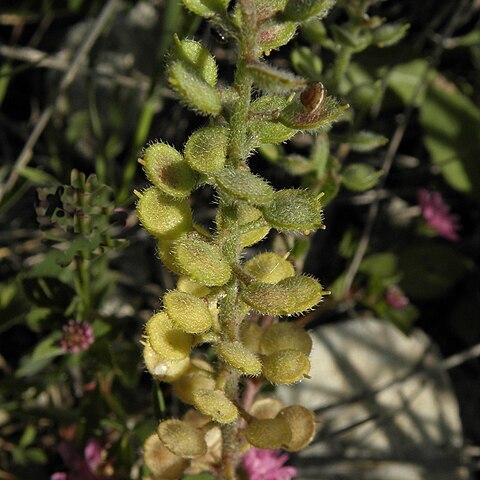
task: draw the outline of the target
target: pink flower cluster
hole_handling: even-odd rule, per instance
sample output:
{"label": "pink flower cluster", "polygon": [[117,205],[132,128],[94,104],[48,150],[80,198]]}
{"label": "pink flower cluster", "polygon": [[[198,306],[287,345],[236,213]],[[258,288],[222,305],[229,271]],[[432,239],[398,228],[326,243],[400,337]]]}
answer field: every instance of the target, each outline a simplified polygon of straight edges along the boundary
{"label": "pink flower cluster", "polygon": [[251,448],[246,454],[243,459],[243,466],[248,475],[249,480],[290,480],[297,475],[297,471],[295,467],[289,466],[283,466],[289,458],[287,454],[280,454],[280,450],[275,450]]}
{"label": "pink flower cluster", "polygon": [[92,327],[89,323],[70,320],[67,325],[64,325],[62,329],[62,336],[60,342],[62,350],[66,353],[77,353],[83,350],[87,350],[94,341],[94,336]]}
{"label": "pink flower cluster", "polygon": [[395,285],[390,285],[387,289],[385,294],[385,298],[388,305],[394,309],[400,310],[406,307],[409,303],[409,299],[400,288],[399,286]]}

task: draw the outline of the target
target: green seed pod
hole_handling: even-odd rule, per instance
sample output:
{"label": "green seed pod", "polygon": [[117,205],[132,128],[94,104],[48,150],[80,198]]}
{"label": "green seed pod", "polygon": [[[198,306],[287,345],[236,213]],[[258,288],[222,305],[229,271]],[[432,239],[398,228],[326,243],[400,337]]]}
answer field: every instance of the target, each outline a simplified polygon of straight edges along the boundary
{"label": "green seed pod", "polygon": [[274,398],[268,397],[256,399],[250,409],[249,412],[251,415],[259,419],[272,419],[276,417],[280,411],[284,408],[284,404],[279,400]]}
{"label": "green seed pod", "polygon": [[207,451],[207,446],[204,437],[204,433],[198,429],[179,419],[169,419],[160,422],[157,428],[157,433],[160,439],[171,452],[180,457],[187,458],[195,458],[205,455]]}
{"label": "green seed pod", "polygon": [[159,438],[157,434],[152,434],[145,442],[143,448],[143,455],[145,464],[156,478],[161,478],[167,480],[175,480],[182,477],[183,473],[189,465],[189,460],[180,457],[172,453],[163,443]]}
{"label": "green seed pod", "polygon": [[362,130],[349,135],[341,136],[336,136],[335,138],[338,142],[347,143],[352,151],[359,152],[369,152],[374,150],[384,145],[388,142],[388,139],[382,135],[377,134],[369,131]]}
{"label": "green seed pod", "polygon": [[322,299],[323,291],[321,284],[310,276],[302,275],[287,278],[276,284],[253,283],[244,288],[241,295],[242,300],[250,306],[261,313],[275,315],[289,315],[301,313],[315,306]]}
{"label": "green seed pod", "polygon": [[273,19],[264,23],[259,30],[257,36],[257,43],[263,53],[264,52],[268,55],[271,50],[277,49],[286,44],[292,39],[296,32],[297,24],[293,22],[280,21]]}
{"label": "green seed pod", "polygon": [[253,4],[255,8],[255,15],[258,25],[268,19],[273,17],[284,9],[287,0],[256,0]]}
{"label": "green seed pod", "polygon": [[215,381],[213,373],[208,370],[209,366],[207,363],[206,365],[199,364],[197,359],[192,361],[189,371],[173,383],[173,393],[183,402],[190,405],[194,405],[194,393],[199,390],[215,390]]}
{"label": "green seed pod", "polygon": [[353,191],[364,191],[374,187],[377,184],[378,180],[382,174],[382,171],[378,171],[369,165],[360,163],[355,163],[347,166],[342,173],[342,184],[349,189]]}
{"label": "green seed pod", "polygon": [[208,390],[198,390],[193,393],[194,401],[194,406],[202,413],[211,417],[215,421],[222,424],[226,424],[234,422],[238,416],[238,412],[237,408],[232,401],[227,398],[223,392],[215,390],[216,391]]}
{"label": "green seed pod", "polygon": [[366,109],[370,108],[373,104],[380,100],[382,96],[382,88],[379,82],[373,83],[366,83],[360,84],[356,86],[349,92],[348,97],[349,102],[355,107],[362,109]]}
{"label": "green seed pod", "polygon": [[271,325],[264,331],[260,341],[260,352],[265,355],[269,355],[278,351],[290,349],[299,350],[308,356],[310,354],[312,346],[312,340],[309,334],[301,327],[293,323],[287,322],[279,322]]}
{"label": "green seed pod", "polygon": [[274,384],[292,384],[301,381],[308,373],[310,369],[310,363],[306,355],[302,351],[290,349],[276,352],[270,355],[265,356],[263,366],[262,372],[265,378],[270,382]]}
{"label": "green seed pod", "polygon": [[185,232],[189,231],[193,228],[192,215],[189,204],[184,200],[178,201],[164,194],[155,187],[151,187],[143,192],[136,206],[139,219],[145,229],[151,234],[156,237],[162,238],[174,238]]}
{"label": "green seed pod", "polygon": [[244,270],[250,275],[260,282],[264,283],[275,284],[284,279],[295,275],[295,270],[292,264],[277,254],[270,252],[265,252],[254,257],[247,261],[244,266]]}
{"label": "green seed pod", "polygon": [[250,112],[253,118],[248,124],[248,129],[251,135],[257,139],[259,144],[270,143],[281,143],[293,137],[297,132],[297,130],[289,128],[277,121],[273,119],[276,114],[285,108],[288,102],[285,98],[277,96],[263,96],[253,101],[250,107]]}
{"label": "green seed pod", "polygon": [[264,205],[272,201],[275,191],[266,181],[250,172],[245,170],[236,169],[227,167],[223,169],[215,175],[216,186],[219,190],[236,199],[255,205]]}
{"label": "green seed pod", "polygon": [[231,276],[231,269],[227,261],[220,251],[216,246],[205,241],[194,235],[184,235],[173,243],[173,256],[182,273],[200,284],[208,286],[221,286],[228,282]]}
{"label": "green seed pod", "polygon": [[168,145],[161,143],[156,143],[148,146],[144,151],[140,161],[144,167],[148,179],[158,188],[167,194],[177,198],[184,198],[190,195],[196,184],[197,180],[197,174],[192,170],[179,152],[174,148]]}
{"label": "green seed pod", "polygon": [[222,107],[219,95],[216,89],[209,84],[198,75],[193,67],[184,62],[179,61],[171,63],[168,70],[169,81],[172,87],[177,93],[182,101],[190,108],[200,114],[207,115],[217,115],[221,112]]}
{"label": "green seed pod", "polygon": [[263,331],[261,327],[257,323],[246,321],[241,324],[240,331],[240,339],[243,345],[249,350],[255,353],[259,353],[259,349],[260,339],[262,335]]}
{"label": "green seed pod", "polygon": [[179,360],[188,356],[192,347],[193,337],[176,327],[165,312],[159,312],[149,319],[146,325],[146,332],[147,340],[155,351],[166,358],[174,360]]}
{"label": "green seed pod", "polygon": [[186,373],[190,365],[190,359],[188,356],[179,360],[174,360],[166,358],[156,352],[149,343],[146,343],[144,347],[143,354],[144,362],[147,369],[156,380],[166,382],[172,382],[179,379],[183,375]]}
{"label": "green seed pod", "polygon": [[285,420],[289,426],[292,433],[292,438],[284,447],[285,450],[292,452],[296,452],[306,447],[311,442],[315,435],[316,429],[315,415],[312,411],[304,407],[297,405],[289,406],[281,410],[277,418],[281,418]]}
{"label": "green seed pod", "polygon": [[314,53],[309,47],[298,47],[291,52],[290,59],[291,63],[296,72],[300,75],[307,78],[311,81],[316,82],[320,81],[323,68],[323,63],[319,56]]}
{"label": "green seed pod", "polygon": [[245,432],[245,436],[249,443],[257,448],[272,449],[283,448],[291,439],[292,434],[289,425],[284,419],[278,418],[272,419],[253,419],[247,426]]}
{"label": "green seed pod", "polygon": [[250,64],[245,67],[256,85],[263,91],[277,93],[288,92],[292,90],[299,90],[305,87],[306,83],[305,79],[299,77],[288,71],[279,69],[275,67],[262,63],[254,63]]}
{"label": "green seed pod", "polygon": [[188,293],[197,297],[201,298],[207,296],[211,291],[209,288],[194,281],[185,276],[180,276],[177,281],[177,289],[183,292]]}
{"label": "green seed pod", "polygon": [[228,128],[218,126],[202,128],[192,134],[186,143],[184,152],[186,160],[192,169],[204,174],[210,174],[215,173],[222,169],[225,163],[226,159],[229,136]]}
{"label": "green seed pod", "polygon": [[205,332],[211,328],[212,324],[212,317],[207,303],[203,300],[191,294],[177,290],[173,290],[165,294],[163,300],[166,312],[175,325],[185,332],[192,334],[197,334]]}
{"label": "green seed pod", "polygon": [[169,270],[178,275],[182,274],[180,270],[176,264],[172,252],[173,239],[166,239],[164,240],[158,240],[157,245],[157,253],[159,257],[162,262]]}
{"label": "green seed pod", "polygon": [[297,22],[302,22],[310,19],[314,17],[321,18],[326,16],[330,8],[334,5],[335,1],[333,0],[288,0],[285,8],[283,12],[283,15],[285,19]]}
{"label": "green seed pod", "polygon": [[264,218],[270,225],[280,231],[297,230],[307,232],[314,229],[325,228],[323,224],[323,214],[320,201],[320,196],[315,196],[310,192],[306,190],[294,189],[284,189],[276,192],[273,201],[263,209]]}
{"label": "green seed pod", "polygon": [[328,37],[328,33],[324,24],[320,19],[314,18],[302,24],[301,31],[302,35],[309,43],[322,45]]}
{"label": "green seed pod", "polygon": [[214,58],[206,47],[197,41],[189,40],[180,40],[176,34],[174,36],[174,46],[171,55],[171,61],[181,61],[193,68],[196,74],[207,83],[213,87],[215,87],[217,80],[217,66]]}
{"label": "green seed pod", "polygon": [[261,373],[262,365],[257,355],[238,342],[224,342],[216,346],[217,353],[221,359],[230,365],[239,370],[246,375],[255,376]]}
{"label": "green seed pod", "polygon": [[396,44],[403,39],[406,33],[410,29],[410,24],[396,24],[392,23],[383,25],[373,30],[372,33],[373,42],[380,48],[388,47]]}
{"label": "green seed pod", "polygon": [[205,18],[211,18],[217,14],[225,12],[226,9],[230,0],[182,0],[183,5],[189,10],[195,14],[201,16]]}

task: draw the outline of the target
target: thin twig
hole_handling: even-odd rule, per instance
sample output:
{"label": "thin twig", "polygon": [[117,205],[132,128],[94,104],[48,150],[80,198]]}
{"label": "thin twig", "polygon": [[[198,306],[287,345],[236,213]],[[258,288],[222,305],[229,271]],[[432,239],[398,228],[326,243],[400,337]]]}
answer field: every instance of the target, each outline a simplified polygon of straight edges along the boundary
{"label": "thin twig", "polygon": [[4,197],[14,186],[20,174],[21,169],[28,165],[33,155],[33,149],[47,125],[54,111],[55,106],[58,99],[61,95],[68,88],[75,78],[80,68],[83,61],[94,45],[101,34],[106,24],[120,5],[120,0],[110,0],[103,8],[87,36],[80,46],[69,67],[62,78],[59,85],[54,99],[43,111],[28,139],[19,155],[9,176],[5,184],[0,186],[0,202]]}

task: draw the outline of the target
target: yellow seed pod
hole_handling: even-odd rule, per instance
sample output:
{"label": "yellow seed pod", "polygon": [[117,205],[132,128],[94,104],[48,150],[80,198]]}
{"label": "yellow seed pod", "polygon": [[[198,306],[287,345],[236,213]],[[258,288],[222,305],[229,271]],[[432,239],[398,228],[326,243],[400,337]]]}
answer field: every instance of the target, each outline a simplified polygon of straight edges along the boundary
{"label": "yellow seed pod", "polygon": [[189,465],[191,461],[173,454],[163,443],[159,438],[157,434],[152,434],[145,442],[143,448],[143,453],[144,461],[146,465],[155,477],[167,480],[175,480],[182,477],[183,473]]}
{"label": "yellow seed pod", "polygon": [[205,455],[207,448],[203,432],[183,421],[178,419],[169,419],[160,422],[157,428],[157,433],[160,439],[171,452],[180,457],[185,458],[193,458]]}
{"label": "yellow seed pod", "polygon": [[216,346],[216,350],[220,358],[230,365],[239,370],[244,374],[247,375],[255,376],[261,373],[262,366],[260,360],[256,354],[249,350],[239,342],[224,342]]}
{"label": "yellow seed pod", "polygon": [[308,373],[310,369],[310,363],[306,355],[302,351],[290,349],[276,352],[263,358],[263,367],[262,372],[265,378],[270,382],[274,384],[292,384],[301,381]]}
{"label": "yellow seed pod", "polygon": [[283,418],[288,424],[292,433],[292,438],[283,448],[288,451],[295,452],[300,450],[307,446],[311,442],[315,435],[316,429],[315,415],[312,411],[299,405],[293,405],[285,408],[280,411],[277,418]]}
{"label": "yellow seed pod", "polygon": [[156,143],[148,146],[144,151],[140,161],[144,167],[148,179],[158,188],[167,194],[177,198],[184,198],[188,196],[194,188],[197,182],[198,174],[192,170],[181,154],[175,148],[163,143]]}
{"label": "yellow seed pod", "polygon": [[200,284],[208,286],[221,286],[228,282],[231,276],[231,270],[230,266],[220,250],[216,245],[207,242],[195,235],[184,235],[173,243],[173,256],[182,273]]}
{"label": "yellow seed pod", "polygon": [[177,200],[163,193],[157,187],[151,187],[143,192],[136,206],[139,219],[145,229],[152,235],[159,238],[173,238],[177,237],[183,233],[189,231],[193,228],[192,215],[189,205],[186,200]]}
{"label": "yellow seed pod", "polygon": [[210,329],[212,322],[212,317],[207,303],[203,300],[193,295],[177,290],[172,290],[164,295],[163,300],[166,312],[175,325],[185,332],[192,334],[197,334],[205,332]]}
{"label": "yellow seed pod", "polygon": [[245,431],[246,438],[250,444],[258,448],[271,449],[283,448],[291,439],[292,435],[289,425],[283,418],[275,418],[273,419],[253,419],[248,425]]}
{"label": "yellow seed pod", "polygon": [[177,289],[182,292],[188,293],[195,296],[200,298],[204,297],[210,293],[210,289],[209,288],[194,281],[187,277],[182,275],[178,278],[177,285]]}
{"label": "yellow seed pod", "polygon": [[196,391],[193,393],[194,401],[194,406],[202,413],[211,417],[215,421],[222,424],[226,424],[234,422],[238,416],[238,410],[231,400],[229,400],[223,392],[216,390],[215,391],[202,389]]}
{"label": "yellow seed pod", "polygon": [[256,399],[248,412],[255,417],[260,419],[275,418],[278,414],[284,407],[284,404],[279,400],[274,398],[268,397]]}
{"label": "yellow seed pod", "polygon": [[301,327],[293,323],[287,322],[281,322],[270,325],[263,333],[260,342],[260,354],[269,355],[278,351],[290,349],[299,350],[308,356],[310,354],[312,346],[312,340],[309,334]]}
{"label": "yellow seed pod", "polygon": [[246,262],[244,266],[245,271],[259,281],[264,283],[275,284],[286,278],[291,277],[295,275],[295,270],[292,264],[277,254],[272,252],[266,252],[255,256]]}
{"label": "yellow seed pod", "polygon": [[160,259],[164,265],[166,267],[172,272],[180,276],[180,268],[176,265],[175,260],[172,253],[172,245],[174,240],[170,239],[159,239],[157,243],[157,254]]}
{"label": "yellow seed pod", "polygon": [[229,132],[227,128],[219,126],[202,128],[193,133],[189,138],[185,146],[184,154],[186,160],[192,169],[203,174],[212,174],[220,171],[223,167],[226,160],[229,136]]}
{"label": "yellow seed pod", "polygon": [[199,390],[215,390],[215,381],[213,373],[201,368],[192,365],[189,371],[173,383],[173,391],[178,398],[185,403],[190,405],[194,405],[194,393]]}
{"label": "yellow seed pod", "polygon": [[151,317],[146,326],[146,336],[148,341],[154,350],[156,352],[168,359],[179,360],[188,356],[192,347],[193,341],[193,336],[186,333],[174,325],[165,312],[160,312]]}
{"label": "yellow seed pod", "polygon": [[166,382],[172,382],[178,379],[188,371],[190,364],[190,359],[188,356],[179,360],[174,360],[166,358],[156,352],[148,342],[144,345],[143,356],[145,365],[150,374],[155,377],[156,380]]}
{"label": "yellow seed pod", "polygon": [[261,327],[257,323],[246,321],[241,324],[240,331],[240,339],[244,346],[249,350],[255,353],[259,353],[259,349],[260,341],[263,331]]}
{"label": "yellow seed pod", "polygon": [[196,428],[201,429],[211,422],[211,418],[201,413],[196,409],[190,408],[186,412],[181,419],[190,425]]}

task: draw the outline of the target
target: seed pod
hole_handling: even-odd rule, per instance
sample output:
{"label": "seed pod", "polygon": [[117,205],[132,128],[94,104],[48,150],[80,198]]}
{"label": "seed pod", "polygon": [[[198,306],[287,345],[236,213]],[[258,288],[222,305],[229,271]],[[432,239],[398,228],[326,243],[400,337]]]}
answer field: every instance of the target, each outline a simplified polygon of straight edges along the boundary
{"label": "seed pod", "polygon": [[263,360],[263,367],[262,372],[265,378],[270,382],[274,384],[292,384],[301,381],[308,373],[310,369],[310,363],[306,355],[302,352],[298,350],[282,350],[269,355],[265,356]]}
{"label": "seed pod", "polygon": [[380,48],[388,47],[396,44],[403,39],[406,33],[410,29],[410,24],[398,24],[392,23],[390,24],[385,24],[377,28],[372,31],[373,42]]}
{"label": "seed pod", "polygon": [[270,325],[263,333],[261,338],[259,347],[262,354],[267,355],[274,353],[281,350],[292,349],[301,351],[307,356],[310,354],[312,346],[312,340],[309,334],[301,327],[293,323],[287,322],[281,322]]}
{"label": "seed pod", "polygon": [[245,433],[246,438],[250,444],[258,448],[271,449],[283,448],[290,440],[292,435],[289,425],[284,419],[278,418],[272,419],[253,419],[247,426]]}
{"label": "seed pod", "polygon": [[249,411],[250,414],[255,417],[261,419],[272,419],[276,417],[280,411],[284,408],[284,404],[279,400],[275,398],[266,397],[264,398],[256,399]]}
{"label": "seed pod", "polygon": [[264,283],[275,284],[284,279],[295,275],[295,270],[292,264],[279,255],[272,252],[265,252],[254,257],[247,261],[244,266],[244,270],[250,275],[260,282]]}
{"label": "seed pod", "polygon": [[187,277],[182,275],[178,278],[177,283],[177,289],[182,292],[188,293],[197,297],[201,298],[207,296],[210,292],[209,288],[194,281]]}
{"label": "seed pod", "polygon": [[241,324],[240,331],[240,339],[241,341],[247,349],[255,353],[259,353],[259,349],[260,339],[262,335],[263,331],[258,324],[253,322],[246,321]]}
{"label": "seed pod", "polygon": [[200,368],[198,365],[198,360],[194,360],[197,364],[193,363],[190,368],[189,371],[173,383],[173,392],[180,400],[187,404],[192,405],[194,404],[194,393],[199,390],[215,390],[215,380],[212,372],[204,368]]}
{"label": "seed pod", "polygon": [[181,477],[186,469],[189,465],[189,460],[180,457],[172,453],[163,443],[159,438],[157,434],[152,434],[145,442],[143,448],[143,455],[145,464],[156,478],[161,478],[167,480],[175,480]]}
{"label": "seed pod", "polygon": [[261,48],[262,52],[266,52],[267,55],[273,50],[277,49],[286,44],[292,39],[296,32],[297,24],[293,22],[280,21],[275,19],[273,19],[264,23],[259,30],[257,36],[257,45]]}
{"label": "seed pod", "polygon": [[181,274],[180,270],[176,263],[172,253],[172,246],[174,240],[170,239],[159,239],[157,243],[157,253],[164,266],[177,275]]}
{"label": "seed pod", "polygon": [[377,171],[370,165],[359,163],[354,163],[347,166],[342,173],[342,184],[352,191],[364,191],[374,187],[377,183],[379,178],[382,174],[382,171]]}
{"label": "seed pod", "polygon": [[214,16],[219,13],[223,13],[227,8],[229,0],[182,0],[183,5],[189,10],[197,15],[201,16],[205,18],[210,18]]}
{"label": "seed pod", "polygon": [[229,132],[227,128],[219,126],[214,127],[208,127],[199,129],[190,136],[185,146],[184,154],[186,160],[192,169],[204,174],[211,174],[220,171],[224,166],[226,159],[229,136]]}
{"label": "seed pod", "polygon": [[308,191],[297,189],[284,189],[276,192],[273,201],[263,209],[264,218],[270,225],[280,231],[296,230],[303,231],[307,231],[320,228],[325,228],[323,224],[323,214],[319,196],[315,196]]}
{"label": "seed pod", "polygon": [[323,67],[323,63],[320,57],[313,52],[309,47],[298,47],[293,50],[290,56],[290,60],[293,67],[297,73],[314,82],[318,82],[321,78]]}
{"label": "seed pod", "polygon": [[200,284],[208,286],[221,286],[228,282],[231,276],[231,269],[227,261],[219,249],[214,245],[205,241],[194,235],[184,235],[173,243],[173,256],[182,273]]}
{"label": "seed pod", "polygon": [[311,442],[315,435],[316,429],[315,415],[312,411],[299,405],[293,405],[285,408],[280,411],[277,417],[285,420],[289,426],[292,433],[292,438],[284,447],[285,450],[292,452],[296,452],[304,448]]}
{"label": "seed pod", "polygon": [[147,340],[155,351],[166,358],[174,360],[180,360],[188,356],[192,347],[193,337],[176,327],[165,312],[159,312],[149,319],[146,325],[146,332]]}
{"label": "seed pod", "polygon": [[362,109],[368,109],[382,97],[382,85],[378,82],[373,83],[369,82],[370,83],[364,83],[354,86],[348,95],[348,99],[351,104],[355,107]]}
{"label": "seed pod", "polygon": [[275,191],[267,182],[260,177],[255,175],[249,171],[231,168],[224,168],[215,175],[216,187],[223,192],[237,200],[241,200],[254,205],[265,205],[273,200]]}
{"label": "seed pod", "polygon": [[207,446],[205,441],[203,432],[181,420],[177,419],[169,419],[160,422],[157,428],[157,433],[160,439],[171,452],[180,457],[187,458],[193,458],[205,455],[207,451]]}
{"label": "seed pod", "polygon": [[143,192],[136,206],[139,219],[145,229],[151,234],[156,237],[162,238],[174,238],[193,228],[192,215],[189,205],[185,200],[178,201],[163,193],[155,187],[151,187]]}
{"label": "seed pod", "polygon": [[212,317],[205,301],[193,295],[177,290],[173,290],[164,295],[163,301],[166,311],[170,319],[182,330],[188,333],[195,334],[203,333],[210,329],[212,322]]}
{"label": "seed pod", "polygon": [[335,0],[288,0],[285,8],[283,12],[283,16],[285,19],[297,22],[303,22],[315,17],[320,18],[325,17],[329,10],[334,4]]}
{"label": "seed pod", "polygon": [[311,277],[302,275],[287,278],[276,284],[257,283],[253,283],[244,288],[241,295],[243,301],[253,308],[264,314],[279,315],[289,315],[300,313],[313,307],[322,299],[323,290],[321,284]]}
{"label": "seed pod", "polygon": [[289,92],[293,90],[298,90],[304,88],[306,84],[306,80],[295,75],[289,71],[279,69],[263,63],[253,63],[251,64],[247,64],[246,68],[256,85],[263,91],[275,93]]}
{"label": "seed pod", "polygon": [[261,373],[262,365],[257,355],[246,348],[245,346],[238,342],[224,342],[216,346],[216,350],[220,358],[230,365],[239,370],[244,374],[247,375],[255,376]]}
{"label": "seed pod", "polygon": [[149,343],[146,343],[144,347],[143,354],[145,365],[150,374],[155,377],[156,380],[166,382],[172,382],[178,379],[188,371],[190,364],[190,358],[188,357],[178,360],[174,360],[166,358],[156,352]]}
{"label": "seed pod", "polygon": [[211,417],[215,421],[222,424],[226,424],[234,422],[238,416],[238,410],[231,400],[228,399],[223,392],[216,390],[215,391],[209,390],[198,390],[193,393],[194,401],[194,406],[202,413]]}

